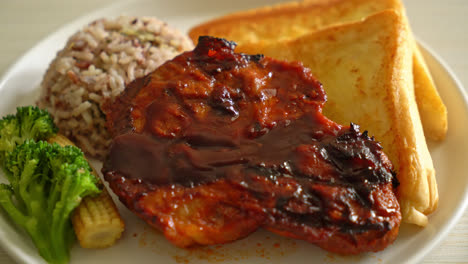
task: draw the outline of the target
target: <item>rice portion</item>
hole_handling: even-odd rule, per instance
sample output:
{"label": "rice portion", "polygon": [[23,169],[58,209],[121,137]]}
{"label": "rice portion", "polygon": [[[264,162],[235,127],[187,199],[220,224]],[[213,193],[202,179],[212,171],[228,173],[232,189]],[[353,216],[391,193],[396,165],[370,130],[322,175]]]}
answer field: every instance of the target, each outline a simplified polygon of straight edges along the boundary
{"label": "rice portion", "polygon": [[105,116],[101,109],[102,104],[108,100],[112,100],[123,91],[128,83],[153,71],[164,62],[171,59],[182,52],[193,49],[193,44],[187,36],[174,29],[168,27],[166,23],[151,17],[141,17],[121,16],[115,19],[101,19],[93,22],[69,38],[65,48],[58,52],[56,57],[51,63],[40,86],[41,94],[37,103],[39,107],[47,109],[52,115],[61,132],[76,143],[83,151],[101,160],[106,154],[110,141],[110,136],[105,127]]}

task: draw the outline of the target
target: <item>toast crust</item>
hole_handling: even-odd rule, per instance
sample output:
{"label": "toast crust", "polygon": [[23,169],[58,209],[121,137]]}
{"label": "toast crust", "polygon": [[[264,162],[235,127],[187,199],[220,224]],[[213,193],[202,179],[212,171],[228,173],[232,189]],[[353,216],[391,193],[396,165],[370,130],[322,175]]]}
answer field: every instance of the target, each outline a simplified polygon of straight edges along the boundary
{"label": "toast crust", "polygon": [[393,0],[372,1],[370,0],[306,0],[301,2],[288,2],[229,14],[225,16],[206,22],[195,27],[190,30],[189,35],[196,44],[199,35],[207,35],[227,38],[241,44],[248,42],[253,42],[274,41],[295,38],[312,31],[334,24],[338,24],[356,21],[361,19],[373,13],[387,9],[395,8],[397,1]]}
{"label": "toast crust", "polygon": [[412,46],[410,33],[402,15],[392,10],[387,10],[371,16],[362,21],[335,26],[304,35],[298,38],[274,42],[247,43],[238,47],[239,51],[249,53],[262,53],[268,56],[289,61],[300,61],[314,73],[324,86],[328,99],[324,109],[324,115],[339,123],[346,124],[355,122],[381,142],[385,152],[393,163],[401,184],[399,188],[400,202],[402,209],[403,221],[423,226],[427,224],[427,215],[436,208],[438,199],[434,168],[426,143],[414,94],[412,67]]}
{"label": "toast crust", "polygon": [[[221,37],[236,41],[240,45],[250,42],[258,43],[291,39],[333,25],[358,21],[372,14],[388,9],[393,9],[402,15],[403,23],[408,23],[402,3],[398,0],[306,0],[301,2],[291,2],[234,13],[202,24],[191,29],[189,34],[195,44],[199,35],[207,35]],[[447,113],[446,108],[438,93],[425,62],[413,37],[408,41],[413,42],[413,76],[416,98],[426,137],[438,141],[444,139],[447,131]]]}

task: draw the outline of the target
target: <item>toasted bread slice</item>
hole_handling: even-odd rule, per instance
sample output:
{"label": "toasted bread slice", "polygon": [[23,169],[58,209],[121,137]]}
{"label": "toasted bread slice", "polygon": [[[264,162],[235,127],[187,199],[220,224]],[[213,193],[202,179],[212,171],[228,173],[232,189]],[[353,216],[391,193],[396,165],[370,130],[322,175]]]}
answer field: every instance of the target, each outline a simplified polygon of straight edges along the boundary
{"label": "toasted bread slice", "polygon": [[[360,20],[372,14],[388,9],[394,9],[403,16],[403,22],[407,23],[404,7],[399,0],[306,0],[302,2],[292,2],[235,13],[210,21],[195,27],[188,33],[195,43],[199,35],[208,35],[220,37],[235,41],[240,45],[250,42],[268,42],[294,38],[333,25],[346,23]],[[431,139],[441,140],[445,137],[447,129],[447,115],[446,108],[441,99],[415,41],[411,39],[414,50],[414,66],[413,70],[415,87],[416,99],[426,136]]]}
{"label": "toasted bread slice", "polygon": [[302,61],[323,84],[328,99],[323,111],[326,116],[339,123],[346,124],[353,122],[358,124],[381,142],[385,152],[393,163],[400,183],[399,192],[403,221],[423,226],[427,224],[427,215],[437,207],[438,195],[433,164],[427,147],[415,98],[411,71],[412,67],[412,46],[407,25],[399,14],[390,9],[371,16],[362,21],[333,27],[307,34],[295,39],[274,42],[250,43],[238,46],[238,51],[249,53],[260,53],[279,59],[290,61]]}

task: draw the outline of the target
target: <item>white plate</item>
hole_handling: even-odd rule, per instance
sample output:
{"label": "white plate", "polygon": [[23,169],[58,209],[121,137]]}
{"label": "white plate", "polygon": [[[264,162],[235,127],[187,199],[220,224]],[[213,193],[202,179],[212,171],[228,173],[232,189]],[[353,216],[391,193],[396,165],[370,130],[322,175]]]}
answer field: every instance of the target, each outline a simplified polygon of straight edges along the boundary
{"label": "white plate", "polygon": [[[243,240],[227,245],[210,247],[194,250],[183,250],[174,247],[165,240],[163,236],[149,227],[119,204],[119,206],[127,225],[123,238],[113,247],[103,250],[86,250],[76,246],[72,250],[71,263],[128,263],[135,262],[142,263],[258,263],[347,263],[351,262],[364,263],[413,263],[419,261],[443,239],[461,216],[468,203],[468,179],[466,175],[468,155],[468,141],[464,139],[468,133],[468,112],[466,95],[460,83],[445,64],[431,52],[423,47],[423,53],[448,110],[449,131],[445,140],[441,143],[430,143],[430,150],[436,167],[440,198],[439,208],[430,218],[429,225],[423,229],[404,224],[395,243],[382,252],[366,254],[355,257],[341,257],[326,252],[308,243],[280,237],[264,231],[260,231]],[[0,80],[0,116],[13,112],[16,105],[33,104],[37,96],[37,87],[49,63],[71,34],[95,18],[115,16],[122,14],[155,16],[182,30],[187,30],[191,26],[212,17],[228,12],[273,3],[267,0],[256,1],[244,0],[229,1],[201,0],[194,2],[187,0],[141,0],[121,2],[90,14],[67,25],[41,42],[22,57]],[[2,212],[0,216],[0,241],[11,256],[21,263],[44,263],[25,234],[16,228]]]}

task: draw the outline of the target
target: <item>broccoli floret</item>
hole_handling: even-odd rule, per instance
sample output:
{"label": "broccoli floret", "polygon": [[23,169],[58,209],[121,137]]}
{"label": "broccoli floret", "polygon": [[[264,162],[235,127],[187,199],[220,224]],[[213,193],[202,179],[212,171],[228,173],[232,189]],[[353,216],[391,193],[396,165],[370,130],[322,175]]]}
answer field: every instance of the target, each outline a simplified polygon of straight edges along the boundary
{"label": "broccoli floret", "polygon": [[58,129],[54,123],[52,118],[46,110],[42,110],[34,106],[26,106],[22,107],[18,107],[16,115],[9,115],[1,119],[0,120],[0,165],[4,160],[6,155],[13,150],[16,146],[21,144],[28,139],[39,140],[44,140],[57,133]]}
{"label": "broccoli floret", "polygon": [[62,147],[57,144],[50,144],[44,141],[26,140],[23,144],[19,145],[5,158],[5,171],[10,185],[0,184],[0,204],[15,223],[22,227],[28,232],[42,257],[50,263],[67,263],[69,259],[69,250],[74,240],[74,234],[70,218],[73,209],[77,207],[84,196],[100,193],[99,184],[81,150],[73,146]]}

